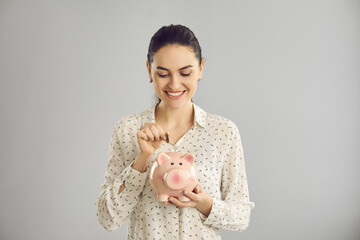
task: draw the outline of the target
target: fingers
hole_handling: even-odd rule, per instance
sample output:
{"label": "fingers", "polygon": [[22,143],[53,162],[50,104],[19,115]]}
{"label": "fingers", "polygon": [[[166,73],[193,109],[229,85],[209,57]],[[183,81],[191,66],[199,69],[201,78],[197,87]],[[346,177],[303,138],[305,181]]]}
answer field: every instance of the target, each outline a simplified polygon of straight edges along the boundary
{"label": "fingers", "polygon": [[176,206],[169,201],[166,201],[162,203],[165,203],[163,204],[169,205]]}
{"label": "fingers", "polygon": [[200,197],[195,193],[188,191],[184,191],[185,196],[189,198],[190,198],[191,201],[199,202],[200,201]]}
{"label": "fingers", "polygon": [[160,135],[158,130],[156,126],[154,125],[152,125],[151,128],[150,128],[154,136],[156,141],[159,141],[160,139]]}
{"label": "fingers", "polygon": [[155,139],[154,135],[153,134],[149,128],[147,126],[144,130],[143,128],[143,131],[147,136],[149,139],[149,140],[154,141]]}
{"label": "fingers", "polygon": [[161,126],[148,122],[147,122],[142,126],[140,127],[140,131],[141,131],[147,136],[149,140],[154,141],[158,141],[163,140],[168,142],[168,133],[164,133],[166,132],[161,128]]}
{"label": "fingers", "polygon": [[176,206],[183,207],[192,207],[194,205],[191,201],[189,202],[182,202],[178,200],[178,199],[174,197],[170,197],[169,200],[169,202]]}
{"label": "fingers", "polygon": [[166,134],[162,128],[160,126],[156,125],[157,129],[159,133],[159,134],[164,141],[166,141],[167,140],[166,135]]}
{"label": "fingers", "polygon": [[202,188],[198,183],[195,187],[195,192],[197,193],[202,192]]}
{"label": "fingers", "polygon": [[142,131],[139,130],[137,131],[138,137],[142,138],[142,139],[147,141],[148,139],[147,135]]}
{"label": "fingers", "polygon": [[[183,202],[178,199],[175,197],[170,197],[168,202],[165,202],[165,204],[170,205],[174,205],[180,207],[196,207],[196,206],[201,200],[201,196],[196,193],[188,191],[184,191],[184,195],[190,199],[191,200],[187,202]],[[198,187],[200,187],[200,185],[195,186]],[[200,191],[202,191],[201,188]]]}

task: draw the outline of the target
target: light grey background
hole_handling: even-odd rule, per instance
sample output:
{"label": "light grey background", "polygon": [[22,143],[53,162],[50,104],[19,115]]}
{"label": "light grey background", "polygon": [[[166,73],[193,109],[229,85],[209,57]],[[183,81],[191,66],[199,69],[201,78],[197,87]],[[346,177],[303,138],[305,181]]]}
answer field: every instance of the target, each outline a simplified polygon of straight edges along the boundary
{"label": "light grey background", "polygon": [[1,110],[0,239],[125,239],[127,223],[113,233],[106,232],[98,222],[94,207],[103,180],[107,162],[107,152],[113,126],[122,117],[145,110],[154,102],[154,91],[147,74],[145,62],[150,38],[161,26],[180,23],[189,27],[199,39],[205,61],[203,78],[199,83],[194,102],[207,111],[229,118],[237,124],[242,138],[251,200],[257,205],[252,212],[250,225],[244,233],[222,231],[223,239],[276,239],[353,240],[360,239],[360,189],[359,185],[360,135],[360,1],[272,1],[20,1],[0,1],[0,98]]}

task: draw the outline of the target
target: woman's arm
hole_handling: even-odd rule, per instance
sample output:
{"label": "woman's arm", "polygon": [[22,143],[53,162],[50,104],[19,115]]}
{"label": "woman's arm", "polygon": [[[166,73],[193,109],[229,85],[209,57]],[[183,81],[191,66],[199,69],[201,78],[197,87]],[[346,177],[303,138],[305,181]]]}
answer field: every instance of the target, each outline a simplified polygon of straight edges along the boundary
{"label": "woman's arm", "polygon": [[[134,163],[130,166],[134,169],[141,173],[142,173],[146,172],[146,168],[147,166],[143,164],[146,163],[147,163],[151,157],[151,155],[147,155],[142,153],[139,153],[137,156],[136,161],[135,159]],[[119,195],[125,188],[125,181],[120,187],[118,193]]]}
{"label": "woman's arm", "polygon": [[[120,143],[118,132],[119,131],[122,144],[128,144],[132,148],[131,139],[128,134],[124,132],[126,128],[120,120],[115,126],[113,132],[109,146],[108,155],[108,162],[105,174],[105,180],[101,187],[101,192],[95,203],[95,207],[99,222],[107,231],[113,231],[120,227],[128,218],[139,200],[139,196],[143,189],[147,175],[147,172],[140,172],[131,166],[137,161],[129,162],[128,156],[125,156],[122,151],[123,147]],[[120,186],[124,185],[124,188],[119,194]],[[141,156],[137,156],[137,159]]]}
{"label": "woman's arm", "polygon": [[245,231],[249,224],[250,220],[250,212],[255,207],[255,203],[249,201],[249,194],[242,145],[240,135],[238,129],[234,123],[233,126],[233,133],[229,142],[229,151],[222,170],[221,191],[222,194],[221,199],[213,198],[213,202],[210,213],[206,218],[205,214],[201,216],[205,224],[226,230],[237,231]]}

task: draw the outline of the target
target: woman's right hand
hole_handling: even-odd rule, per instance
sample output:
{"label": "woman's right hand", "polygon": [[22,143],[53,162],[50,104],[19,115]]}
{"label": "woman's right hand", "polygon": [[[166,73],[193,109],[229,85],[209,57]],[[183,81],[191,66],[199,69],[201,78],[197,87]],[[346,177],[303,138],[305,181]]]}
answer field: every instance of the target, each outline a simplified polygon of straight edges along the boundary
{"label": "woman's right hand", "polygon": [[147,122],[137,131],[137,136],[140,149],[140,153],[144,154],[145,155],[151,155],[161,146],[162,142],[167,140],[168,135],[160,126],[153,123]]}

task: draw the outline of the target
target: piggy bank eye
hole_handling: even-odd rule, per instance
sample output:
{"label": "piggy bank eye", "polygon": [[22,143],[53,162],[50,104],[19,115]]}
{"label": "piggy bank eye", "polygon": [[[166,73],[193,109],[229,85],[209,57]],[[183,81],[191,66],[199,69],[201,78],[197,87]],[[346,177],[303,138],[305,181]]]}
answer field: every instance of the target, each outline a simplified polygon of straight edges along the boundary
{"label": "piggy bank eye", "polygon": [[182,165],[181,161],[179,164],[180,165]]}
{"label": "piggy bank eye", "polygon": [[173,161],[171,164],[172,165],[174,165]]}

